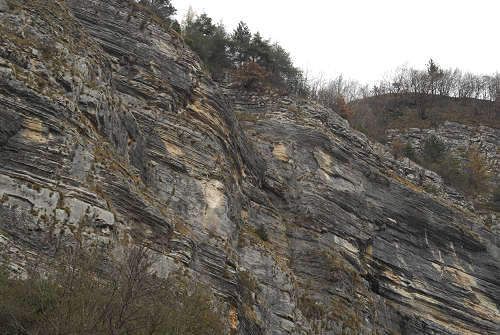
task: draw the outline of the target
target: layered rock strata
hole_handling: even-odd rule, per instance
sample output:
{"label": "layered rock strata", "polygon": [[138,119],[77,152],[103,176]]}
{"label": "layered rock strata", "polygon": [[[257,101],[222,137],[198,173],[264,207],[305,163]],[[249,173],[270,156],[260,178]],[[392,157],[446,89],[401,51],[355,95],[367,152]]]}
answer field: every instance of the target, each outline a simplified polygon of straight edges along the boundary
{"label": "layered rock strata", "polygon": [[198,59],[178,35],[126,0],[21,1],[9,0],[0,9],[0,243],[13,271],[22,272],[27,263],[52,257],[62,248],[78,240],[92,240],[118,249],[145,242],[161,259],[156,270],[160,276],[181,268],[197,280],[206,282],[224,303],[230,334],[496,334],[500,329],[500,237],[461,203],[433,195],[403,176],[394,160],[388,159],[365,136],[351,129],[345,120],[324,107],[298,98],[248,94],[219,86],[211,80]]}

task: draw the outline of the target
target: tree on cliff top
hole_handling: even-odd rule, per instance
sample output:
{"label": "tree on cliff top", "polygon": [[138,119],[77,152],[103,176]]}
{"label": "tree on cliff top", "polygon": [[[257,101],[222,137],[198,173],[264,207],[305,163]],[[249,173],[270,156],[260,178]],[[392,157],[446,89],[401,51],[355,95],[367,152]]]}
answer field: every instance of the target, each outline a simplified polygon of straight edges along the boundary
{"label": "tree on cliff top", "polygon": [[224,27],[221,23],[217,24],[213,24],[212,19],[206,14],[197,15],[190,9],[183,23],[183,34],[186,42],[198,55],[207,66],[214,76],[222,74],[224,68],[230,67],[231,63],[227,51],[229,47],[229,40]]}
{"label": "tree on cliff top", "polygon": [[240,21],[237,27],[233,32],[230,37],[230,53],[232,54],[234,62],[237,64],[240,64],[249,60],[250,47],[252,35],[248,26],[244,22]]}
{"label": "tree on cliff top", "polygon": [[176,9],[172,5],[170,0],[140,0],[138,3],[150,9],[154,14],[167,23],[170,23],[171,19],[169,18],[176,13]]}
{"label": "tree on cliff top", "polygon": [[443,78],[444,74],[444,72],[439,66],[433,59],[430,59],[427,65],[428,85],[429,85],[428,89],[429,93],[434,95],[438,93],[438,82]]}

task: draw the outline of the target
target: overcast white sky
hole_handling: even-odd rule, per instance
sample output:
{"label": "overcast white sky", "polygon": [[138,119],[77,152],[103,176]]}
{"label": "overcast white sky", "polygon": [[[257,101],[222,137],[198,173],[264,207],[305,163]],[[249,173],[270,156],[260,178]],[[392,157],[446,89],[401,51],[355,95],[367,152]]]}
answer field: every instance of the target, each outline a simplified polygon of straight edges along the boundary
{"label": "overcast white sky", "polygon": [[232,31],[240,20],[246,22],[253,32],[259,31],[265,37],[278,42],[292,55],[296,65],[317,75],[322,73],[328,78],[342,73],[346,78],[356,79],[362,82],[371,82],[381,79],[383,75],[403,64],[423,69],[430,57],[444,67],[458,67],[465,71],[488,74],[500,72],[500,0],[332,0],[328,1],[310,0],[306,1],[258,0],[171,0],[178,11],[178,20],[183,17],[190,5],[198,13],[206,12],[215,22],[222,21],[228,31]]}

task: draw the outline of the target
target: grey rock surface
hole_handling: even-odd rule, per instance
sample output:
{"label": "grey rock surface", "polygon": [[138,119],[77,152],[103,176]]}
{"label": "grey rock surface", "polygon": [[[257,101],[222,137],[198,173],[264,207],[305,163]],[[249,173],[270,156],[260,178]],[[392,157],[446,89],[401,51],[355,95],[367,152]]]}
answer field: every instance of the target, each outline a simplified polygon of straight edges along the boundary
{"label": "grey rock surface", "polygon": [[0,12],[3,12],[9,10],[9,6],[6,0],[0,0]]}
{"label": "grey rock surface", "polygon": [[[177,34],[151,21],[127,1],[67,0],[63,6],[59,1],[29,2],[15,1],[16,11],[0,13],[0,29],[9,33],[0,35],[0,252],[10,256],[12,270],[21,273],[27,263],[51,257],[60,249],[76,240],[91,239],[122,248],[144,240],[160,258],[157,271],[162,276],[179,267],[210,286],[223,301],[231,318],[227,331],[234,334],[495,334],[500,331],[500,234],[490,231],[459,196],[430,194],[408,176],[422,172],[424,182],[440,185],[439,176],[395,160],[381,147],[350,128],[346,121],[330,110],[301,98],[245,93],[212,82],[197,57]],[[266,242],[256,232],[261,224],[269,235]]]}

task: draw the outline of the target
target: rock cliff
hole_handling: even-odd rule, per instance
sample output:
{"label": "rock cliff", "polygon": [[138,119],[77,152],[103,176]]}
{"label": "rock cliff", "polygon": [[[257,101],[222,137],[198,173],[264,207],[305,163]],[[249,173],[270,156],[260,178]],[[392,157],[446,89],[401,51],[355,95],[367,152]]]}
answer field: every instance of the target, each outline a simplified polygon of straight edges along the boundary
{"label": "rock cliff", "polygon": [[141,241],[162,258],[156,267],[160,276],[178,268],[208,284],[224,302],[230,334],[497,334],[500,330],[500,233],[483,224],[481,219],[455,198],[432,195],[406,177],[401,166],[331,110],[300,98],[246,93],[215,84],[180,37],[125,0],[36,0],[30,1],[0,0],[0,252],[9,256],[11,269],[21,273],[28,262],[39,262],[76,240],[89,239],[121,249]]}

